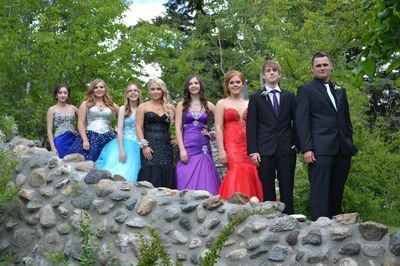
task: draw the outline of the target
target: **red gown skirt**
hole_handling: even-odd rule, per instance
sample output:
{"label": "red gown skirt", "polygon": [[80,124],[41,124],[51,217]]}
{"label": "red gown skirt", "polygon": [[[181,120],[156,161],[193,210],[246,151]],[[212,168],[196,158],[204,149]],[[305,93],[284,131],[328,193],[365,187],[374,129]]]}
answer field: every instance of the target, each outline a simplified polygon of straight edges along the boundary
{"label": "red gown skirt", "polygon": [[263,191],[261,182],[259,178],[257,169],[247,154],[246,133],[246,125],[247,111],[246,109],[242,115],[235,109],[229,108],[224,111],[224,147],[227,154],[228,161],[227,166],[228,170],[222,181],[219,192],[222,198],[227,199],[235,192],[239,192],[251,197],[255,196],[261,201],[263,201]]}

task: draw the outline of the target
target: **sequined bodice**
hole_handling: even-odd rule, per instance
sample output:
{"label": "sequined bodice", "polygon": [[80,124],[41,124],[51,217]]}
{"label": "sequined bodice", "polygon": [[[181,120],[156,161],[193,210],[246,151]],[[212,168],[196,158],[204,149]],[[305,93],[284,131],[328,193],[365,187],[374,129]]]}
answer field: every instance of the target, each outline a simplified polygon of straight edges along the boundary
{"label": "sequined bodice", "polygon": [[144,116],[144,137],[148,142],[153,151],[153,159],[149,161],[142,158],[142,166],[153,165],[173,165],[173,153],[169,131],[170,122],[166,114],[160,116],[153,112],[146,112]]}
{"label": "sequined bodice", "polygon": [[247,109],[241,114],[235,109],[231,108],[227,108],[224,113],[224,145],[228,158],[228,163],[240,163],[247,162],[251,163],[249,156],[247,156],[246,130]]}
{"label": "sequined bodice", "polygon": [[207,127],[208,120],[208,116],[207,112],[203,112],[202,111],[198,112],[186,112],[183,119],[183,126],[184,130],[187,130],[188,128],[195,127],[202,129]]}
{"label": "sequined bodice", "polygon": [[62,134],[67,131],[74,131],[75,129],[75,113],[66,113],[68,114],[60,113],[54,113],[53,117],[54,137],[56,137]]}
{"label": "sequined bodice", "polygon": [[101,110],[95,106],[93,106],[89,108],[87,115],[87,125],[86,130],[90,130],[101,134],[105,133],[111,130],[112,111],[110,108],[106,107],[107,108]]}
{"label": "sequined bodice", "polygon": [[123,130],[124,138],[131,140],[137,141],[136,129],[135,125],[136,121],[136,117],[133,113],[131,116],[125,117],[124,121],[124,125]]}
{"label": "sequined bodice", "polygon": [[183,117],[183,140],[186,151],[191,155],[202,153],[207,153],[211,154],[211,150],[210,143],[208,137],[202,134],[201,131],[205,128],[207,128],[208,118],[209,117],[207,112],[203,111],[204,112],[186,112]]}

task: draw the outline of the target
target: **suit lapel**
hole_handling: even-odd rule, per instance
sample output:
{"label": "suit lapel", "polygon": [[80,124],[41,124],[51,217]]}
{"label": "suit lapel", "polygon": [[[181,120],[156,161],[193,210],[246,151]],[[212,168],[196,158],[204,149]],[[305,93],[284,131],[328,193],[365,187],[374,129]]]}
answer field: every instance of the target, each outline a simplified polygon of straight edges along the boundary
{"label": "suit lapel", "polygon": [[265,96],[261,95],[262,90],[263,91],[262,89],[259,93],[259,97],[260,97],[262,102],[262,106],[267,106],[268,110],[269,109],[268,111],[272,113],[276,116],[272,103],[270,99],[269,95]]}
{"label": "suit lapel", "polygon": [[342,95],[343,95],[341,90],[334,90],[334,94],[336,98],[336,102],[337,110],[338,111],[340,110],[342,106],[341,107],[342,103],[341,105],[342,101]]}
{"label": "suit lapel", "polygon": [[328,103],[332,109],[336,111],[334,106],[326,90],[327,90],[325,86],[322,82],[316,81],[314,82],[316,82],[316,86],[318,90],[322,95]]}

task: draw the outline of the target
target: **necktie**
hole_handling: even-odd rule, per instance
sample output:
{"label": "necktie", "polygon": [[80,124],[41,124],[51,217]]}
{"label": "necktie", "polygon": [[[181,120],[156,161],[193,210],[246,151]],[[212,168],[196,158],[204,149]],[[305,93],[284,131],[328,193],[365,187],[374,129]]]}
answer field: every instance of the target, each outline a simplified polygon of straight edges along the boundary
{"label": "necktie", "polygon": [[329,84],[325,83],[327,84],[324,84],[326,88],[328,95],[335,109],[336,111],[337,109],[337,108],[335,100],[333,95],[330,89],[330,88]]}
{"label": "necktie", "polygon": [[272,101],[275,112],[277,115],[279,112],[279,103],[277,98],[276,93],[280,93],[276,90],[272,90],[273,98],[272,96],[273,101]]}

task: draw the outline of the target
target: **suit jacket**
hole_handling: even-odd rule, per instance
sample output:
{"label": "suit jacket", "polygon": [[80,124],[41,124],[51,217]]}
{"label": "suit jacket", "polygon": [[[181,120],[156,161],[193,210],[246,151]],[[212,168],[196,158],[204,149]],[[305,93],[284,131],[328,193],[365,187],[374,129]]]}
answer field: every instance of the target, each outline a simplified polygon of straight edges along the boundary
{"label": "suit jacket", "polygon": [[[334,155],[341,152],[345,155],[354,155],[357,151],[353,143],[352,135],[353,131],[350,118],[349,107],[346,91],[342,88],[334,89],[333,94],[336,100],[337,112],[331,101],[322,80],[316,78],[305,84],[298,89],[296,100],[296,120],[297,131],[300,148],[303,153],[312,149],[316,155]],[[334,87],[330,81],[331,92]]]}
{"label": "suit jacket", "polygon": [[278,149],[285,155],[295,154],[297,152],[290,148],[296,144],[296,135],[294,125],[295,103],[295,96],[292,92],[282,89],[281,88],[280,99],[280,109],[277,116],[275,112],[269,96],[263,96],[261,90],[251,95],[249,100],[247,122],[246,126],[247,132],[247,150],[249,155],[253,153],[258,153],[262,156],[270,156],[276,153]]}

